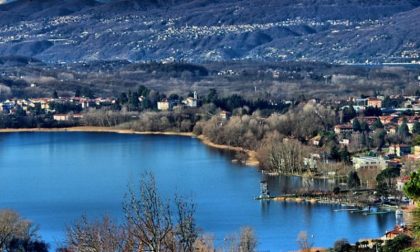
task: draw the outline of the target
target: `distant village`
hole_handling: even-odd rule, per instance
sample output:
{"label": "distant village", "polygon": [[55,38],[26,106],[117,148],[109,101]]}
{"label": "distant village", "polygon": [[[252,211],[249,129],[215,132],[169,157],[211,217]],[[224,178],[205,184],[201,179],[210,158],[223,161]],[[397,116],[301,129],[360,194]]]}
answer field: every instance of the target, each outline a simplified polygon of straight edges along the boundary
{"label": "distant village", "polygon": [[[335,107],[338,112],[339,122],[331,129],[334,133],[341,148],[352,153],[351,162],[355,171],[364,170],[381,171],[390,167],[403,168],[410,164],[420,161],[420,139],[409,139],[409,136],[420,134],[420,96],[404,96],[400,95],[384,97],[379,95],[375,97],[351,97],[346,100],[324,101],[313,99],[305,102],[317,104],[328,104]],[[53,97],[44,98],[8,99],[0,102],[0,113],[4,115],[20,115],[49,114],[55,122],[79,122],[84,116],[85,112],[100,109],[124,109],[122,105],[130,103],[131,92],[126,98],[105,98],[101,97],[93,98],[75,96],[71,97],[59,97],[55,91]],[[149,105],[148,110],[165,111],[181,110],[185,108],[199,108],[203,103],[203,99],[198,96],[197,92],[191,92],[186,98],[182,98],[177,95],[159,95],[156,103]],[[331,154],[319,154],[313,153],[308,157],[304,158],[304,163],[312,170],[316,169],[320,162],[332,162]],[[327,136],[319,134],[306,142],[309,146],[321,147]],[[220,109],[217,116],[222,120],[228,120],[233,111]],[[137,93],[134,96],[137,108],[148,99]],[[407,176],[398,179],[398,186],[400,190]],[[292,105],[297,101],[281,101],[282,104]],[[376,149],[369,145],[374,142]],[[336,175],[330,171],[328,175]]]}

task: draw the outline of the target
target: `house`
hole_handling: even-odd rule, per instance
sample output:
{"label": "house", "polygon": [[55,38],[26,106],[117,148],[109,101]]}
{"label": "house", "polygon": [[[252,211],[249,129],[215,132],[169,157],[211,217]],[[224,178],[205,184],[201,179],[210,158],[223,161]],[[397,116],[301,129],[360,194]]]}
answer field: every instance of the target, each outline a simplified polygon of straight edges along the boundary
{"label": "house", "polygon": [[340,145],[347,146],[350,144],[350,140],[345,138],[344,138],[340,140],[339,143]]}
{"label": "house", "polygon": [[417,156],[419,156],[420,154],[420,146],[414,146],[414,153],[413,154]]}
{"label": "house", "polygon": [[398,117],[396,116],[388,115],[390,116],[379,116],[379,118],[381,122],[383,125],[387,125],[391,123],[396,123],[398,121]]}
{"label": "house", "polygon": [[353,102],[355,106],[367,106],[368,104],[368,99],[366,98],[357,98],[353,99]]}
{"label": "house", "polygon": [[157,103],[157,109],[161,111],[166,111],[170,110],[170,102],[166,99],[163,100],[158,102]]}
{"label": "house", "polygon": [[53,119],[56,121],[68,121],[73,117],[69,114],[55,114],[57,115],[53,115]]}
{"label": "house", "polygon": [[406,227],[397,225],[394,229],[385,233],[385,240],[391,240],[398,236],[399,235],[404,233],[408,230],[407,229]]}
{"label": "house", "polygon": [[334,131],[336,134],[340,134],[351,133],[353,132],[353,128],[352,125],[348,124],[340,124],[342,125],[337,125],[334,127]]}
{"label": "house", "polygon": [[[360,122],[364,122],[368,124],[370,126],[374,124],[378,119],[378,117],[374,116],[365,116],[363,117],[357,117],[357,120]],[[352,122],[355,120],[353,119],[350,121]]]}
{"label": "house", "polygon": [[228,120],[230,117],[230,112],[226,111],[222,110],[224,111],[222,111],[219,113],[219,117],[223,120]]}
{"label": "house", "polygon": [[197,93],[198,92],[194,91],[194,95],[193,97],[189,97],[182,101],[182,103],[186,105],[188,107],[193,107],[193,108],[197,107],[198,103],[197,104],[198,99],[197,97]]}
{"label": "house", "polygon": [[364,156],[360,157],[354,157],[352,158],[353,166],[356,171],[362,169],[368,169],[383,170],[388,167],[387,166],[386,162],[383,157],[377,157]]}
{"label": "house", "polygon": [[367,103],[368,106],[380,108],[382,107],[382,100],[375,98],[368,98]]}
{"label": "house", "polygon": [[397,126],[393,125],[387,125],[385,128],[387,132],[387,134],[394,135],[392,134],[396,134],[398,129]]}
{"label": "house", "polygon": [[388,153],[390,154],[394,154],[399,157],[407,155],[411,153],[411,146],[409,145],[403,144],[399,144],[397,145],[390,145]]}
{"label": "house", "polygon": [[33,105],[35,108],[35,104],[40,104],[40,108],[44,110],[49,110],[50,108],[50,99],[46,98],[39,98],[37,99],[31,99],[30,101]]}
{"label": "house", "polygon": [[320,146],[322,138],[320,135],[318,135],[314,137],[310,140],[310,143],[312,143],[312,145],[316,146]]}

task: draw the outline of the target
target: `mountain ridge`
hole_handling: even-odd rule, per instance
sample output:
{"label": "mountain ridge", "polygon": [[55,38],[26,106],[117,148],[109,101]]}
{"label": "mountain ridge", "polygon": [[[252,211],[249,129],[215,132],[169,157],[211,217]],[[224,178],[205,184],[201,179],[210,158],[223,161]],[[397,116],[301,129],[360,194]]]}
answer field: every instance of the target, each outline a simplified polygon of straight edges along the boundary
{"label": "mountain ridge", "polygon": [[66,0],[58,2],[51,0],[20,0],[0,5],[0,54],[5,55],[16,55],[36,58],[48,62],[69,62],[94,60],[173,61],[201,62],[210,61],[243,60],[282,61],[307,60],[337,63],[359,63],[410,62],[418,60],[419,48],[420,0],[385,1],[345,0],[220,0],[216,1],[202,0],[114,0],[103,2],[92,0]]}

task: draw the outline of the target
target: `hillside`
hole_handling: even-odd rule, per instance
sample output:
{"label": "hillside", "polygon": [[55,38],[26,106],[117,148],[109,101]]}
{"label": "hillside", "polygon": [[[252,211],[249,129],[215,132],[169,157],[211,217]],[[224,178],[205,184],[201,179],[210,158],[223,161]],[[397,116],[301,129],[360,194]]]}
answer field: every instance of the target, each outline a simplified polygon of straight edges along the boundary
{"label": "hillside", "polygon": [[94,0],[18,0],[0,6],[0,54],[5,56],[16,55],[36,58],[46,62],[67,62],[101,60],[162,61],[179,61],[196,62],[238,60],[288,61],[301,60],[321,61],[333,63],[359,63],[410,62],[419,60],[420,16],[420,0],[382,0],[378,1],[358,0],[170,0],[111,0],[99,2]]}

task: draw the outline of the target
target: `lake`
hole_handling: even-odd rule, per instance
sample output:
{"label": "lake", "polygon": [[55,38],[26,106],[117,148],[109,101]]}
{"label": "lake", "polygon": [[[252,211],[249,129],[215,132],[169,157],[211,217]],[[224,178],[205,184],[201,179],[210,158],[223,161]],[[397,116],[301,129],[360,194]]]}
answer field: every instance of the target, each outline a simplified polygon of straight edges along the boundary
{"label": "lake", "polygon": [[[395,224],[394,214],[367,216],[345,212],[333,212],[339,206],[318,204],[283,202],[261,202],[253,199],[259,194],[259,183],[262,178],[260,172],[255,168],[232,163],[230,155],[203,145],[198,139],[179,136],[135,135],[108,133],[51,132],[45,133],[36,133],[8,133],[0,134],[0,208],[13,209],[40,226],[40,235],[54,247],[58,246],[63,240],[66,226],[72,223],[84,214],[92,218],[98,218],[106,214],[117,220],[123,219],[122,203],[129,186],[138,184],[139,178],[145,171],[152,171],[156,177],[158,188],[163,197],[172,197],[175,193],[192,197],[197,206],[196,218],[199,226],[207,233],[213,233],[217,245],[222,245],[224,236],[239,230],[241,226],[251,226],[256,232],[259,243],[259,251],[287,251],[298,248],[296,241],[299,231],[305,231],[312,236],[316,246],[331,247],[336,239],[345,238],[353,242],[361,238],[376,237],[383,235],[386,230],[390,230]],[[296,177],[270,177],[269,182],[269,189],[276,194],[310,184],[316,187],[329,187],[325,181],[304,181]]]}

